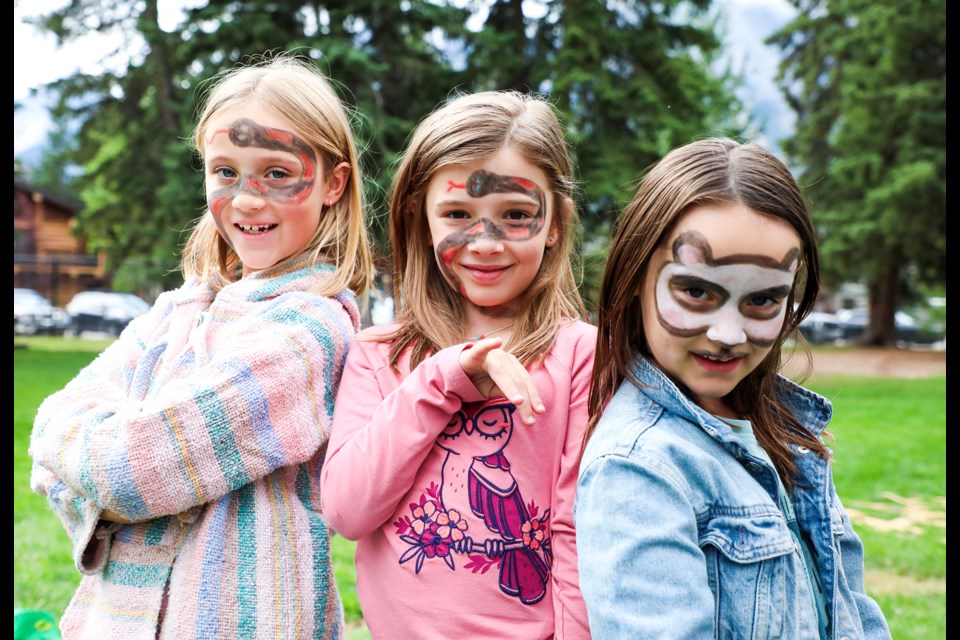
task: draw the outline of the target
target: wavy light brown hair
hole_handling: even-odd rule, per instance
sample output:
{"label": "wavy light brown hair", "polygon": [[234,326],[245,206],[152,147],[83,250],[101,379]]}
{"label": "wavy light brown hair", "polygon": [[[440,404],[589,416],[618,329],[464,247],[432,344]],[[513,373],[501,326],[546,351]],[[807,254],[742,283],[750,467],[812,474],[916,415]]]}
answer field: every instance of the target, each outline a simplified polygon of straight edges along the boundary
{"label": "wavy light brown hair", "polygon": [[544,172],[552,195],[552,223],[558,234],[558,243],[546,249],[540,270],[525,295],[524,312],[513,325],[513,336],[506,346],[525,365],[544,357],[555,341],[560,321],[585,317],[586,311],[574,275],[571,254],[579,219],[573,204],[574,181],[572,163],[564,130],[553,106],[540,96],[512,91],[488,91],[453,97],[421,121],[413,133],[391,185],[389,226],[394,258],[394,284],[400,325],[396,332],[382,339],[392,341],[390,361],[395,368],[401,354],[409,347],[413,348],[411,368],[439,349],[462,342],[465,319],[462,296],[450,287],[438,267],[429,235],[425,198],[431,178],[439,171],[450,166],[481,161],[509,148]]}
{"label": "wavy light brown hair", "polygon": [[[678,147],[652,166],[640,182],[633,199],[619,219],[605,267],[598,304],[598,341],[589,400],[590,419],[584,435],[584,445],[593,433],[605,404],[625,379],[640,386],[631,369],[637,353],[655,363],[643,330],[643,312],[640,294],[653,254],[669,237],[678,220],[692,208],[707,205],[741,204],[760,214],[786,222],[796,231],[802,243],[802,260],[793,288],[787,299],[787,312],[782,330],[768,356],[726,398],[732,408],[752,422],[757,439],[770,456],[786,486],[793,488],[796,466],[789,444],[804,446],[827,458],[829,454],[825,445],[794,418],[776,396],[776,378],[782,364],[782,348],[789,335],[799,336],[798,323],[812,310],[819,292],[819,254],[813,225],[802,190],[784,163],[768,150],[755,143],[742,143],[726,138],[710,138]],[[801,338],[801,343],[809,365],[810,355]],[[674,381],[685,391],[679,379]]]}
{"label": "wavy light brown hair", "polygon": [[[370,246],[363,215],[364,205],[362,176],[348,108],[339,99],[330,80],[308,59],[290,54],[279,53],[252,58],[248,64],[232,68],[214,77],[204,93],[200,113],[192,141],[201,158],[204,154],[207,129],[211,120],[224,111],[253,104],[264,107],[290,123],[297,134],[308,142],[317,153],[325,175],[342,161],[350,165],[348,183],[340,200],[325,209],[315,234],[306,248],[314,264],[327,263],[336,267],[332,277],[319,280],[315,293],[328,296],[348,287],[360,296],[371,286],[374,273]],[[240,258],[221,236],[211,214],[206,210],[193,229],[184,249],[181,268],[185,277],[197,276],[217,290],[240,278]]]}

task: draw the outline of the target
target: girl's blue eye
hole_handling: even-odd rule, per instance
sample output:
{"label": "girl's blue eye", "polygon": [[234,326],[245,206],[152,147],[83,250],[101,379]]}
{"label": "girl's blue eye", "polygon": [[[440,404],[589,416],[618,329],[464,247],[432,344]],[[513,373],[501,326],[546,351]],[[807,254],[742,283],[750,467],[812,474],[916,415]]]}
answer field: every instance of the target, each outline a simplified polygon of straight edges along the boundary
{"label": "girl's blue eye", "polygon": [[458,211],[452,211],[445,213],[446,217],[453,219],[466,219],[470,217],[468,213],[464,211]]}
{"label": "girl's blue eye", "polygon": [[695,287],[686,289],[686,294],[690,297],[697,300],[701,300],[707,298],[708,294],[704,289]]}
{"label": "girl's blue eye", "polygon": [[238,174],[231,169],[227,167],[220,167],[213,172],[219,177],[225,179],[229,179],[236,178]]}
{"label": "girl's blue eye", "polygon": [[267,173],[267,177],[273,180],[281,180],[285,178],[289,175],[285,170],[279,169],[272,169]]}

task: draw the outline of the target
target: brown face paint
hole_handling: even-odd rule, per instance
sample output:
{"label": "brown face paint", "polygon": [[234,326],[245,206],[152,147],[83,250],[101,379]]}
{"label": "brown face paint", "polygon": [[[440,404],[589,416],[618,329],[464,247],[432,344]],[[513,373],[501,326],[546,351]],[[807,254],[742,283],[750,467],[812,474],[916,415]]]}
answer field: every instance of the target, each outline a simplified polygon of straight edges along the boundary
{"label": "brown face paint", "polygon": [[445,237],[435,248],[436,255],[442,271],[448,282],[464,296],[465,292],[462,283],[453,271],[452,266],[453,260],[463,247],[480,239],[489,239],[497,241],[527,241],[537,236],[545,224],[546,212],[545,195],[535,182],[519,177],[506,176],[483,170],[477,170],[470,175],[465,184],[448,181],[448,192],[457,189],[463,189],[470,197],[481,198],[491,194],[508,193],[520,193],[533,199],[539,206],[534,216],[515,221],[493,221],[485,216],[465,229],[456,231]]}
{"label": "brown face paint", "polygon": [[302,175],[296,183],[282,187],[272,187],[263,183],[259,177],[247,174],[240,174],[233,184],[208,194],[208,206],[212,212],[219,213],[229,200],[241,194],[247,194],[289,204],[298,204],[310,195],[313,189],[316,177],[316,155],[308,143],[291,132],[260,125],[249,119],[243,118],[232,123],[227,129],[215,131],[207,140],[208,145],[218,134],[226,133],[233,144],[239,148],[252,147],[283,152],[294,155],[301,165]]}
{"label": "brown face paint", "polygon": [[[673,261],[664,263],[657,278],[656,293],[657,314],[661,326],[669,333],[678,337],[690,337],[705,333],[709,339],[722,344],[738,344],[745,340],[767,349],[773,345],[781,329],[786,310],[783,302],[790,292],[800,259],[800,249],[792,249],[779,261],[765,255],[733,255],[714,260],[710,243],[698,232],[685,232],[672,245]],[[769,308],[753,306],[755,299],[773,302]]]}

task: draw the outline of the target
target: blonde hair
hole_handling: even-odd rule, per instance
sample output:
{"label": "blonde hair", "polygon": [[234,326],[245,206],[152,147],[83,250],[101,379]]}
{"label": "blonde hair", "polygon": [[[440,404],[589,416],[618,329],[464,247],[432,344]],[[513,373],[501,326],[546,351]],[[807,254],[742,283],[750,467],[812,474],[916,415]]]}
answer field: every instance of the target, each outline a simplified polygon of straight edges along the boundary
{"label": "blonde hair", "polygon": [[[193,145],[202,158],[205,151],[205,139],[210,121],[224,111],[253,104],[264,107],[290,123],[298,135],[305,139],[318,154],[324,172],[328,172],[339,163],[347,162],[350,167],[348,182],[339,201],[328,207],[304,253],[309,254],[314,265],[324,261],[336,267],[333,276],[320,281],[315,293],[325,296],[349,288],[360,297],[371,285],[373,277],[372,255],[363,215],[364,205],[362,177],[357,150],[347,109],[335,92],[330,80],[309,60],[295,55],[281,53],[253,58],[248,64],[235,67],[216,76],[204,93],[201,112],[193,134]],[[196,276],[217,290],[239,278],[240,258],[221,236],[210,213],[206,210],[193,229],[184,249],[181,268],[185,277]]]}
{"label": "blonde hair", "polygon": [[544,357],[554,343],[561,320],[582,318],[587,314],[572,270],[571,251],[579,221],[572,199],[575,187],[568,143],[554,107],[540,96],[512,91],[488,91],[455,96],[422,120],[413,133],[394,178],[390,194],[390,234],[394,257],[394,282],[400,328],[386,339],[392,340],[390,364],[395,366],[404,350],[412,345],[412,368],[434,351],[463,341],[464,315],[460,294],[449,287],[436,262],[433,247],[428,243],[429,230],[425,209],[425,196],[432,177],[445,167],[485,160],[507,148],[517,152],[524,160],[544,171],[552,194],[553,224],[559,239],[553,247],[546,248],[540,269],[526,294],[525,311],[513,326],[513,336],[507,346],[525,365]]}
{"label": "blonde hair", "polygon": [[590,419],[584,434],[584,446],[601,418],[603,408],[625,378],[640,387],[632,372],[636,354],[654,360],[644,332],[640,291],[655,251],[667,240],[671,231],[686,212],[703,205],[741,204],[762,215],[787,222],[796,232],[802,244],[801,268],[786,302],[787,310],[783,328],[768,356],[727,395],[732,407],[752,422],[757,439],[771,458],[787,488],[792,488],[796,465],[788,443],[807,448],[826,458],[830,455],[825,445],[793,417],[777,395],[777,374],[781,367],[781,350],[789,335],[797,335],[796,326],[813,308],[819,292],[819,254],[814,226],[802,190],[784,163],[763,146],[724,138],[699,140],[674,149],[651,168],[641,180],[634,197],[620,217],[610,248],[598,302],[598,339],[589,402]]}

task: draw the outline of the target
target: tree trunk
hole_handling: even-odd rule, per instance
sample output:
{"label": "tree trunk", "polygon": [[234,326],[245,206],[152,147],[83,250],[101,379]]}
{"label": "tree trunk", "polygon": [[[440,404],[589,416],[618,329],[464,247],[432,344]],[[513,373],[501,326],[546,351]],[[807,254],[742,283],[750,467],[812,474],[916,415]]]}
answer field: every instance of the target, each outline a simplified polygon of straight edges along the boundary
{"label": "tree trunk", "polygon": [[876,279],[871,281],[868,285],[869,301],[869,320],[863,340],[865,344],[876,346],[893,346],[896,342],[895,315],[898,305],[899,270],[897,266],[890,266]]}

